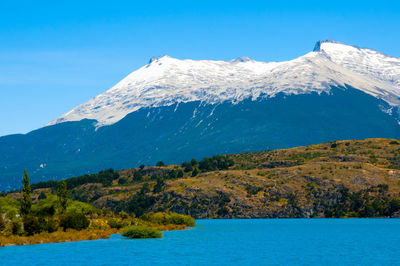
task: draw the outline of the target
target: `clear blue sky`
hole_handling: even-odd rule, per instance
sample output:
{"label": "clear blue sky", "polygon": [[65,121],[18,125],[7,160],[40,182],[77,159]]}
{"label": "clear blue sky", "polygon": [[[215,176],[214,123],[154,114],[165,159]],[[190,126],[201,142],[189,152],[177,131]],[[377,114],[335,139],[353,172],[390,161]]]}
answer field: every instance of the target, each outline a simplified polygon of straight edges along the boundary
{"label": "clear blue sky", "polygon": [[248,56],[259,61],[274,61],[289,60],[311,51],[317,40],[329,38],[346,43],[378,50],[393,56],[400,57],[400,4],[396,1],[255,1],[117,1],[74,1],[36,1],[0,0],[0,136],[15,133],[24,133],[40,127],[76,106],[105,91],[129,73],[147,63],[151,56],[169,55],[178,58],[230,60],[242,56]]}

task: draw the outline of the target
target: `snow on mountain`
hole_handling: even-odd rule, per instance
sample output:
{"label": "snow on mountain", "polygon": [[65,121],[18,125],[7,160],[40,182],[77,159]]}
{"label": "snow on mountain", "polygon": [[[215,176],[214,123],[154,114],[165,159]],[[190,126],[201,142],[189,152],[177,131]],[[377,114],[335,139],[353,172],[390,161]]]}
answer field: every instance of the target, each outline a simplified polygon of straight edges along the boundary
{"label": "snow on mountain", "polygon": [[180,60],[166,56],[159,58],[152,58],[148,64],[130,74],[112,88],[81,105],[48,124],[51,125],[67,121],[78,121],[85,118],[98,120],[98,127],[115,123],[122,119],[128,114],[144,107],[166,106],[181,102],[199,101],[211,104],[228,101],[234,103],[250,98],[254,100],[260,97],[272,97],[278,93],[297,94],[329,92],[331,86],[342,86],[349,85],[373,96],[384,100],[391,105],[400,106],[400,59],[388,56],[373,50],[351,46],[331,41],[323,41],[316,44],[314,51],[291,61],[281,62],[258,62],[245,57],[230,61],[188,60]]}

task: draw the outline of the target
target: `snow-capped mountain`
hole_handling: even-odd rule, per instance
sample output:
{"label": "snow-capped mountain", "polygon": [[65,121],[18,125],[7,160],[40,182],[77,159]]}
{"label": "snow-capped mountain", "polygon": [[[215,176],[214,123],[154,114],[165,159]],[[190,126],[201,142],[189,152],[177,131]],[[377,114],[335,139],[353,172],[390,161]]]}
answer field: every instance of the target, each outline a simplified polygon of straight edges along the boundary
{"label": "snow-capped mountain", "polygon": [[161,160],[167,163],[177,163],[194,158],[199,159],[213,155],[299,146],[344,139],[361,139],[379,137],[400,139],[400,59],[388,56],[372,50],[329,41],[316,43],[313,51],[299,58],[285,62],[257,62],[249,58],[240,58],[232,61],[180,60],[169,57],[153,58],[147,65],[132,73],[108,91],[81,105],[44,127],[24,135],[13,135],[0,137],[0,190],[20,187],[20,175],[27,168],[33,182],[54,178],[59,179],[103,170],[110,167],[117,169],[136,167],[142,164],[151,165]]}
{"label": "snow-capped mountain", "polygon": [[248,99],[256,100],[261,97],[273,97],[280,92],[286,95],[329,92],[332,86],[343,86],[348,85],[387,102],[393,106],[400,106],[400,58],[391,57],[370,49],[360,48],[328,40],[318,42],[312,52],[293,60],[284,62],[258,62],[248,58],[240,58],[232,61],[186,60],[181,60],[165,56],[158,58],[152,58],[148,64],[130,74],[120,82],[104,93],[77,107],[49,124],[52,125],[68,121],[79,121],[85,118],[98,120],[97,126],[111,125],[119,121],[128,114],[146,107],[158,107],[197,101],[213,104],[227,101],[235,103]]}

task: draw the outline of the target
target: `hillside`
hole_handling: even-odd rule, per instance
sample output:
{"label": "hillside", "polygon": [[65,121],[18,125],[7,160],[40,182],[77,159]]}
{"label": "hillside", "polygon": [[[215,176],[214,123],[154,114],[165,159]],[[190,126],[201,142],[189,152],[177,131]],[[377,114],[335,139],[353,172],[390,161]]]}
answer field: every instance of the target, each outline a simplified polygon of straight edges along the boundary
{"label": "hillside", "polygon": [[[338,141],[309,146],[260,152],[237,154],[207,158],[198,162],[194,160],[178,165],[144,167],[118,171],[103,171],[97,175],[85,176],[67,180],[71,195],[75,199],[91,203],[100,208],[106,208],[116,211],[124,210],[140,216],[143,212],[170,211],[191,215],[197,218],[236,218],[269,217],[362,217],[399,216],[400,206],[400,141],[392,139],[368,139],[358,140]],[[59,182],[45,182],[33,186],[35,198],[41,193],[54,191]],[[11,193],[10,196],[17,198],[19,193]]]}

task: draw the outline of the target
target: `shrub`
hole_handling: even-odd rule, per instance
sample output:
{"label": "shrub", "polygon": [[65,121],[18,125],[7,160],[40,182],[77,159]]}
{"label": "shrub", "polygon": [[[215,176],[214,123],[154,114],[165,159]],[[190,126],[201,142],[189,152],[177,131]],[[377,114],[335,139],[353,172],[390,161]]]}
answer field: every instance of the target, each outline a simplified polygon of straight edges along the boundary
{"label": "shrub", "polygon": [[151,216],[149,220],[153,223],[159,224],[161,225],[165,225],[169,223],[170,215],[169,215],[166,213],[162,212],[158,212],[152,215]]}
{"label": "shrub", "polygon": [[15,218],[15,219],[12,220],[11,224],[11,228],[12,234],[17,235],[23,234],[22,233],[21,225],[22,227],[20,220]]}
{"label": "shrub", "polygon": [[14,218],[16,214],[18,214],[20,210],[20,204],[17,200],[7,197],[0,197],[0,213],[4,213],[8,216],[6,217]]}
{"label": "shrub", "polygon": [[157,162],[156,166],[160,167],[165,166],[165,163],[162,161],[158,161],[160,162]]}
{"label": "shrub", "polygon": [[234,161],[226,156],[213,155],[215,156],[209,158],[205,158],[203,159],[199,162],[199,166],[198,168],[203,171],[225,170],[229,169],[229,167],[234,165]]}
{"label": "shrub", "polygon": [[108,222],[108,225],[112,228],[114,228],[119,229],[123,227],[123,223],[114,219],[110,219]]}
{"label": "shrub", "polygon": [[119,216],[123,219],[127,219],[131,216],[129,214],[124,211],[120,211],[122,212],[119,212]]}
{"label": "shrub", "polygon": [[128,183],[128,179],[126,178],[121,178],[118,180],[118,184],[121,185],[123,185]]}
{"label": "shrub", "polygon": [[[44,222],[42,221],[39,222],[39,218],[32,215],[27,215],[23,217],[23,220],[24,230],[27,235],[33,235],[41,232],[43,228],[42,229],[43,225]],[[43,219],[42,217],[41,219]]]}
{"label": "shrub", "polygon": [[81,213],[67,213],[60,218],[60,227],[63,227],[64,231],[69,228],[77,230],[80,230],[88,228],[90,222],[89,221],[86,217],[86,216]]}
{"label": "shrub", "polygon": [[133,180],[136,181],[141,181],[143,179],[142,175],[140,171],[135,171],[133,175]]}
{"label": "shrub", "polygon": [[162,232],[154,228],[145,226],[132,226],[124,228],[121,234],[123,236],[134,239],[156,238],[161,238],[162,236]]}
{"label": "shrub", "polygon": [[93,206],[87,203],[76,201],[71,201],[68,206],[66,212],[71,214],[78,213],[89,215],[97,212],[96,208]]}
{"label": "shrub", "polygon": [[191,227],[195,226],[195,219],[192,217],[191,216],[174,213],[171,213],[169,219],[169,223],[179,225],[186,225]]}
{"label": "shrub", "polygon": [[56,220],[52,218],[47,218],[47,220],[44,226],[44,230],[50,233],[55,232],[58,230],[59,226],[57,220]]}

